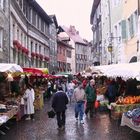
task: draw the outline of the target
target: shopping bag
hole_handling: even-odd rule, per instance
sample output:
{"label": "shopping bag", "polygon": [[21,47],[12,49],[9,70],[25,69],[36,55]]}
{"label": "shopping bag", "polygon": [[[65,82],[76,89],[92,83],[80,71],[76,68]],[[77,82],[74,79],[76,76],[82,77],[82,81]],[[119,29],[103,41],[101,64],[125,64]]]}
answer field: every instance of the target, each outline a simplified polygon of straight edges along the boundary
{"label": "shopping bag", "polygon": [[95,109],[99,108],[100,104],[100,102],[96,100],[94,105]]}
{"label": "shopping bag", "polygon": [[55,117],[55,113],[53,109],[47,112],[49,118],[54,118]]}

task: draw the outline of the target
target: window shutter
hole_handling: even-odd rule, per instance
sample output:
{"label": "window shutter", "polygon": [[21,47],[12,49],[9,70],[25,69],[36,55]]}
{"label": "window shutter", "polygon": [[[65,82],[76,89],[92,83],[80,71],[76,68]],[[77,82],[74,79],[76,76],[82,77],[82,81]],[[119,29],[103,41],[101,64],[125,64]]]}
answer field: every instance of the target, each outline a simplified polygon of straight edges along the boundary
{"label": "window shutter", "polygon": [[132,37],[134,34],[134,28],[133,17],[133,13],[130,17],[130,24],[131,22],[130,29],[130,36]]}
{"label": "window shutter", "polygon": [[122,31],[121,29],[122,39],[126,39],[127,37],[127,33],[126,24],[126,20],[122,20],[121,25]]}

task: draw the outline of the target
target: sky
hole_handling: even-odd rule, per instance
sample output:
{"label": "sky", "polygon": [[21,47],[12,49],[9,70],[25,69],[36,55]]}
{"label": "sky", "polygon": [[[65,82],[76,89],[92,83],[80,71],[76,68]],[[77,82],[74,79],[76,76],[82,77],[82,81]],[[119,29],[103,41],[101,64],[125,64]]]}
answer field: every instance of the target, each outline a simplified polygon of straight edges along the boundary
{"label": "sky", "polygon": [[48,15],[55,14],[57,19],[58,25],[64,25],[68,27],[71,25],[74,25],[76,29],[77,30],[78,30],[81,37],[88,40],[88,41],[92,40],[92,32],[90,22],[90,16],[93,0],[36,0],[39,4],[46,12]]}

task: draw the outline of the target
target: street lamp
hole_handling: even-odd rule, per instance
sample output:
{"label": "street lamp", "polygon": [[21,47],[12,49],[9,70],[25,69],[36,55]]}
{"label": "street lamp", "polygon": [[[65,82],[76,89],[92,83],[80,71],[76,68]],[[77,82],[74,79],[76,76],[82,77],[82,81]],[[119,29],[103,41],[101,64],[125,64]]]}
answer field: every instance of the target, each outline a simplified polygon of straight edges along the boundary
{"label": "street lamp", "polygon": [[111,58],[111,62],[110,62],[112,65],[112,54],[113,48],[112,43],[109,43],[108,48],[108,52],[110,52]]}

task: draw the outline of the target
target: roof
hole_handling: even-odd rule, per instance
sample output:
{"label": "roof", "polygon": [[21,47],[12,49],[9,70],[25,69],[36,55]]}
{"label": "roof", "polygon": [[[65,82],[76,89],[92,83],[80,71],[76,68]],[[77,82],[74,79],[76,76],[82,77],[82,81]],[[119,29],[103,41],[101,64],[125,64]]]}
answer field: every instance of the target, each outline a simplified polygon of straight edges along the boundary
{"label": "roof", "polygon": [[61,37],[58,37],[57,42],[71,49],[73,49],[73,47],[64,41],[63,40],[63,39],[59,38]]}
{"label": "roof", "polygon": [[80,37],[79,33],[75,28],[75,26],[70,26],[70,28],[69,28],[65,26],[61,26],[61,27],[64,31],[65,32],[66,32],[69,37],[76,43],[81,43],[79,44],[87,45],[87,43]]}
{"label": "roof", "polygon": [[48,15],[42,8],[35,0],[32,0],[29,2],[32,7],[37,11],[39,12],[37,13],[41,15],[39,16],[43,16],[41,17],[48,23],[53,23],[51,19]]}
{"label": "roof", "polygon": [[57,29],[58,27],[58,23],[55,15],[49,15],[50,18],[53,19],[54,22],[56,26]]}

